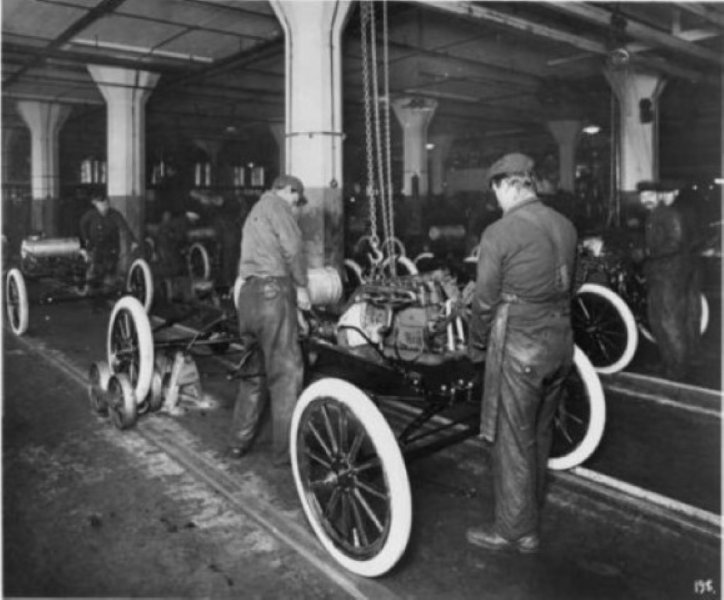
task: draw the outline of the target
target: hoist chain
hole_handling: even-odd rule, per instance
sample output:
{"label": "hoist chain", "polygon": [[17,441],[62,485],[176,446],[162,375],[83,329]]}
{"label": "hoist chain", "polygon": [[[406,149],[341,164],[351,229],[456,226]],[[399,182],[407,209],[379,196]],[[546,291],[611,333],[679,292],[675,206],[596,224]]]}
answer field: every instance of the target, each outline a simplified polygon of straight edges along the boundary
{"label": "hoist chain", "polygon": [[382,221],[383,251],[390,259],[389,270],[392,276],[396,276],[396,267],[394,257],[394,216],[392,190],[390,109],[391,105],[389,91],[387,3],[383,3],[383,49],[384,107],[380,102],[375,9],[375,3],[370,0],[363,0],[360,11],[363,87],[364,95],[367,172],[367,192],[369,205],[371,234],[370,239],[373,247],[377,248],[379,241],[377,223],[377,198],[379,198]]}
{"label": "hoist chain", "polygon": [[367,33],[371,18],[371,3],[362,1],[360,9],[362,63],[365,121],[367,180],[367,195],[369,206],[370,228],[370,236],[373,247],[377,247],[379,240],[377,228],[376,207],[376,198],[377,190],[375,184],[373,151],[372,122],[370,88],[369,55]]}
{"label": "hoist chain", "polygon": [[[387,220],[389,229],[386,233],[386,237],[390,246],[388,256],[393,257],[392,246],[395,238],[394,223],[394,213],[391,165],[391,138],[390,117],[391,101],[389,89],[389,69],[388,18],[387,2],[385,1],[383,5],[383,68],[385,103],[385,173],[381,171],[380,176],[382,178],[386,176],[386,186],[384,186],[386,193],[383,203],[387,210],[388,216]],[[393,277],[396,276],[396,262],[393,258],[391,261],[391,273]]]}

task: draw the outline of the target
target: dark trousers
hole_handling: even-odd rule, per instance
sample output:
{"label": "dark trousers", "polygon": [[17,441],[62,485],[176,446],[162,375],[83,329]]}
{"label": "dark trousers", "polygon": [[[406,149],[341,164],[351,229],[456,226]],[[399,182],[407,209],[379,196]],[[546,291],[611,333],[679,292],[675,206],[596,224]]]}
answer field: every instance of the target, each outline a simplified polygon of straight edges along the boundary
{"label": "dark trousers", "polygon": [[246,447],[251,444],[258,431],[262,414],[269,400],[273,425],[274,463],[283,464],[289,462],[289,439],[292,414],[303,383],[303,362],[298,336],[295,288],[288,278],[251,278],[245,282],[240,292],[239,309],[239,331],[242,336],[253,336],[256,342],[240,380],[233,416],[230,445]]}
{"label": "dark trousers", "polygon": [[495,440],[492,451],[493,480],[495,501],[495,530],[506,539],[514,540],[537,531],[539,523],[539,507],[544,501],[547,465],[553,436],[552,427],[563,384],[571,368],[573,343],[570,329],[562,327],[531,332],[507,330],[502,370],[501,393]]}
{"label": "dark trousers", "polygon": [[671,261],[650,267],[647,276],[647,288],[648,316],[653,336],[656,340],[667,378],[677,379],[685,377],[700,351],[700,330],[701,308],[699,274],[694,265],[680,260],[681,264]]}
{"label": "dark trousers", "polygon": [[118,263],[119,253],[117,249],[101,246],[97,246],[89,252],[90,263],[86,271],[86,281],[88,285],[88,290],[90,295],[97,295],[108,291],[117,284],[118,270]]}

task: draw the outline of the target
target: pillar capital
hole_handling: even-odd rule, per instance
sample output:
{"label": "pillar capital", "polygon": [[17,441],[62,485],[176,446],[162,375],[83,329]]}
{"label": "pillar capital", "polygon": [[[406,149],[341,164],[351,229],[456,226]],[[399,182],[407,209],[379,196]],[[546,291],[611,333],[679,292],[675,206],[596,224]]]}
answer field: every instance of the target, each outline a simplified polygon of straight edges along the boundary
{"label": "pillar capital", "polygon": [[135,235],[141,240],[145,216],[145,104],[156,84],[159,78],[158,74],[146,71],[95,65],[88,65],[87,68],[105,100],[107,117],[107,192],[111,202],[124,215]]}
{"label": "pillar capital", "polygon": [[31,132],[31,183],[33,203],[31,226],[34,230],[41,230],[53,236],[57,230],[56,212],[60,189],[58,158],[59,131],[72,110],[70,106],[57,103],[24,100],[16,102],[18,111]]}
{"label": "pillar capital", "polygon": [[417,177],[419,194],[424,197],[428,193],[427,139],[427,131],[438,105],[435,99],[411,96],[395,98],[391,103],[396,116],[403,130],[404,144],[404,167],[403,194],[410,196],[414,193],[413,178]]}
{"label": "pillar capital", "polygon": [[[604,73],[619,103],[621,117],[620,128],[620,179],[619,186],[622,191],[634,191],[639,181],[656,179],[658,175],[657,105],[660,95],[664,88],[666,81],[662,76],[640,72],[630,69],[619,69],[605,68]],[[644,114],[642,103],[647,99],[648,114]]]}

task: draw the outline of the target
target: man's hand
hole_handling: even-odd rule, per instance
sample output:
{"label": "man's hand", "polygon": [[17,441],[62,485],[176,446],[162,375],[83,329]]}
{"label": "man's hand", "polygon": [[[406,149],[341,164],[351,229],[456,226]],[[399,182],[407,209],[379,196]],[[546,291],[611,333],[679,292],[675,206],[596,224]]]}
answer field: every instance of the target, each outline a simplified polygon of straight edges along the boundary
{"label": "man's hand", "polygon": [[311,308],[311,303],[308,291],[306,287],[302,286],[296,288],[297,296],[297,305],[300,310],[305,311],[309,311]]}

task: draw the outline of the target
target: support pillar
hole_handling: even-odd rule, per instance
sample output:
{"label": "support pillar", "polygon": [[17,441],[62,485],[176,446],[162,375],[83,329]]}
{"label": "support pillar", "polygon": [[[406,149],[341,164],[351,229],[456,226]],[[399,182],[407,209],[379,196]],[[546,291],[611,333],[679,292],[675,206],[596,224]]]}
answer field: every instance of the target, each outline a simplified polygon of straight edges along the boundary
{"label": "support pillar", "polygon": [[[88,65],[88,71],[98,86],[106,102],[107,116],[107,191],[111,205],[123,214],[132,230],[139,240],[143,240],[143,231],[145,223],[145,105],[160,75],[148,72],[114,67]],[[121,268],[127,267],[127,253],[122,246]]]}
{"label": "support pillar", "polygon": [[417,176],[419,196],[425,197],[429,190],[427,160],[427,134],[428,128],[437,107],[437,101],[433,99],[404,97],[393,100],[392,105],[395,113],[403,129],[404,149],[404,162],[403,195],[410,196],[413,192],[413,178]]}
{"label": "support pillar", "polygon": [[18,101],[17,106],[19,112],[31,132],[31,188],[32,192],[31,229],[35,231],[41,231],[50,236],[57,235],[59,230],[58,215],[60,184],[58,160],[58,143],[60,130],[71,111],[69,106],[60,104],[35,101]]}
{"label": "support pillar", "polygon": [[286,150],[285,135],[285,124],[282,122],[269,123],[270,130],[277,144],[278,148],[279,172],[283,173],[286,167],[286,155],[285,148]]}
{"label": "support pillar", "polygon": [[558,143],[559,151],[559,189],[569,192],[573,192],[575,188],[575,156],[577,144],[581,130],[582,125],[582,121],[578,120],[555,120],[547,122],[548,128]]}
{"label": "support pillar", "polygon": [[[619,102],[621,119],[620,128],[620,173],[619,190],[626,192],[635,191],[637,185],[640,181],[657,179],[658,175],[658,142],[657,138],[658,120],[658,100],[666,82],[660,76],[636,72],[629,70],[606,69],[605,74]],[[652,114],[650,122],[642,122],[641,101],[649,101]]]}
{"label": "support pillar", "polygon": [[297,2],[290,0],[270,0],[285,33],[285,128],[284,161],[279,170],[299,176],[304,183],[308,203],[301,213],[300,224],[304,237],[308,266],[314,268],[329,265],[342,269],[344,242],[342,183],[342,147],[344,136],[342,129],[342,98],[341,37],[351,5],[351,0],[331,0],[327,2]]}
{"label": "support pillar", "polygon": [[446,192],[445,181],[446,177],[445,164],[455,137],[449,134],[438,134],[430,137],[430,141],[435,145],[431,152],[431,167],[432,191],[433,195],[442,195]]}

